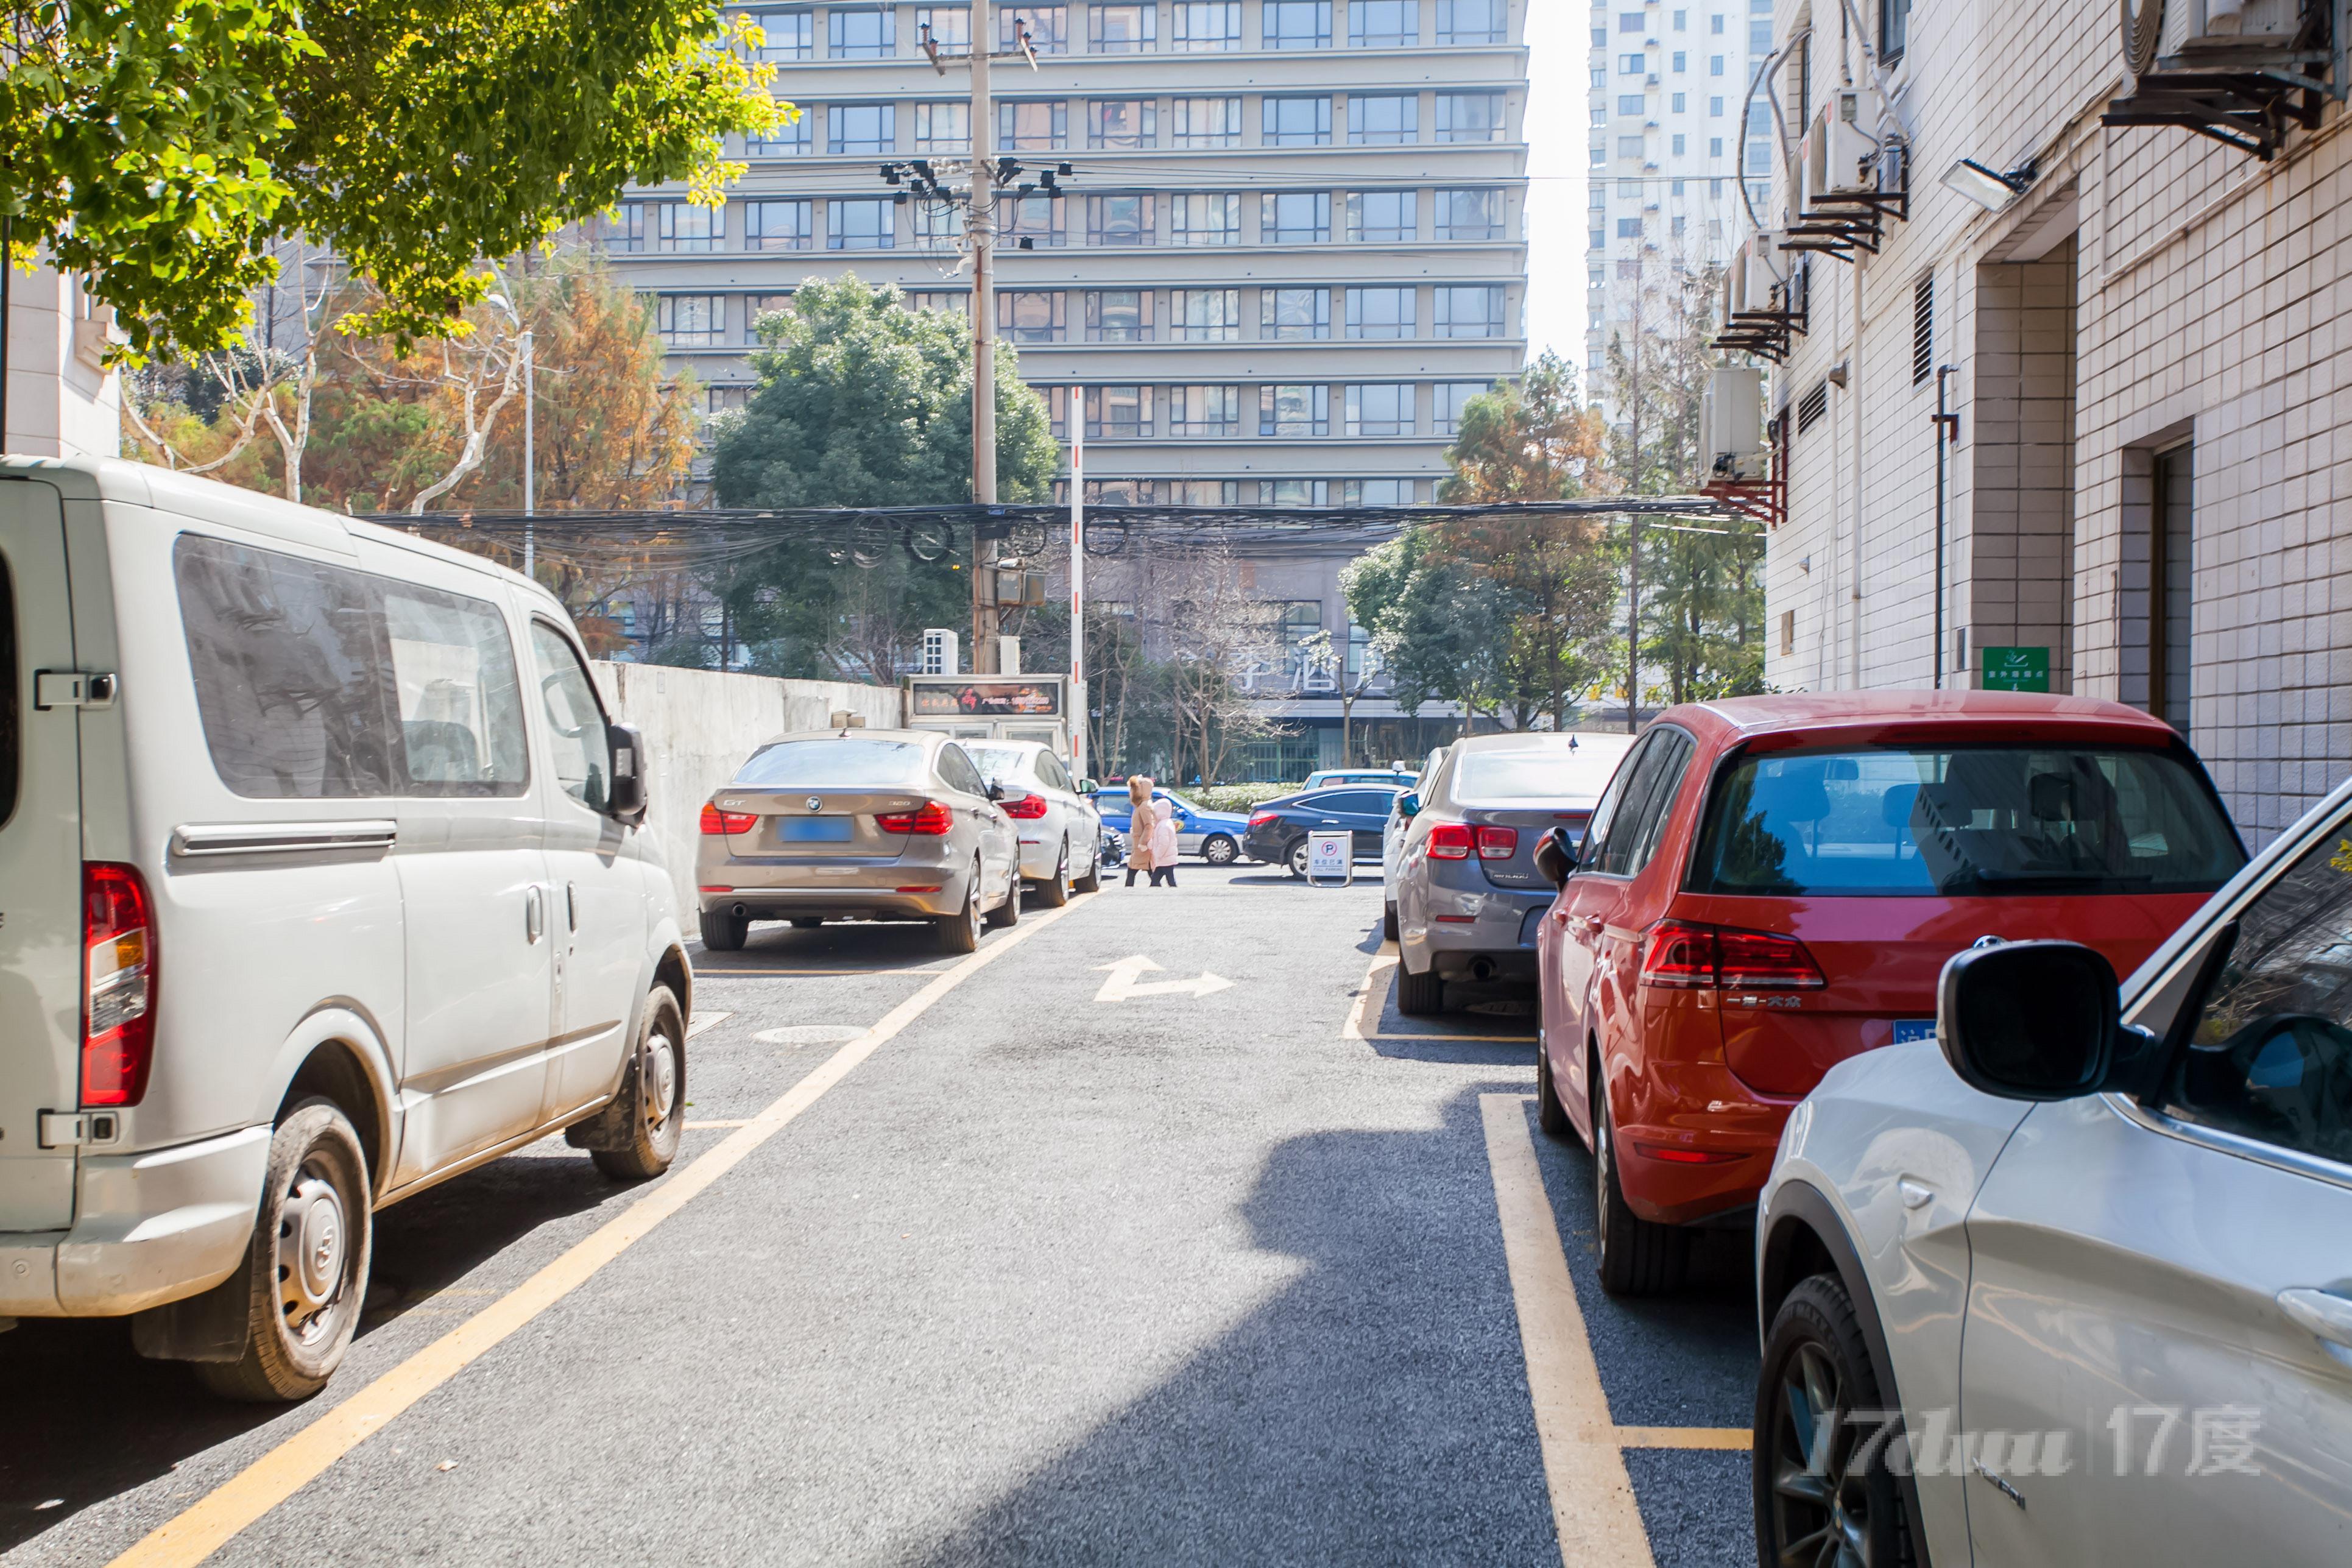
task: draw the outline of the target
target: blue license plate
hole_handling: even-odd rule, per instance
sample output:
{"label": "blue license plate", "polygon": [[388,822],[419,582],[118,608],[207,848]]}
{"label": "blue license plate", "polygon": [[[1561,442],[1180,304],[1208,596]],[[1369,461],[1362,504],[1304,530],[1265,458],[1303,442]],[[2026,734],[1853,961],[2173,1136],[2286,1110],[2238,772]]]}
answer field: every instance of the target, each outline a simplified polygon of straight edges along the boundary
{"label": "blue license plate", "polygon": [[845,816],[807,816],[796,818],[778,818],[777,830],[780,840],[789,843],[845,843],[851,839],[851,820]]}
{"label": "blue license plate", "polygon": [[1935,1039],[1936,1023],[1935,1019],[1905,1019],[1893,1022],[1892,1042],[1898,1044]]}

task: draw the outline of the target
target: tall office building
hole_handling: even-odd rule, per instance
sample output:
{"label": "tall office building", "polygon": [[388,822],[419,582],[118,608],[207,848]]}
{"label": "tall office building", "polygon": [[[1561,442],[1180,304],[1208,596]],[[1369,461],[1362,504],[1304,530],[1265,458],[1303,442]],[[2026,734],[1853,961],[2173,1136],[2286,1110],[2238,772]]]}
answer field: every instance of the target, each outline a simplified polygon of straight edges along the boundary
{"label": "tall office building", "polygon": [[[1375,504],[1429,500],[1463,403],[1523,364],[1527,290],[1524,0],[1189,0],[1015,5],[998,3],[1002,40],[1025,23],[1038,63],[999,58],[992,72],[998,150],[1033,170],[1071,164],[1062,190],[1010,202],[997,259],[997,315],[1026,380],[1048,395],[1057,437],[1084,422],[1088,492],[1097,499],[1202,504]],[[623,204],[604,244],[634,286],[651,294],[675,363],[691,366],[718,409],[740,405],[751,386],[752,322],[803,281],[847,272],[899,284],[924,308],[967,311],[971,279],[959,267],[951,210],[894,203],[883,162],[967,153],[971,126],[966,68],[951,58],[940,74],[920,46],[923,26],[950,58],[969,46],[968,5],[867,3],[754,6],[779,91],[803,112],[773,140],[729,149],[750,165],[721,212],[686,205],[682,188],[651,188]]]}
{"label": "tall office building", "polygon": [[1613,425],[1622,414],[1609,372],[1609,344],[1629,341],[1638,321],[1655,315],[1687,276],[1726,259],[1752,226],[1740,187],[1745,182],[1757,213],[1766,212],[1774,163],[1770,110],[1761,93],[1748,106],[1748,84],[1772,49],[1771,0],[1695,0],[1687,5],[1597,0],[1591,12],[1586,384]]}

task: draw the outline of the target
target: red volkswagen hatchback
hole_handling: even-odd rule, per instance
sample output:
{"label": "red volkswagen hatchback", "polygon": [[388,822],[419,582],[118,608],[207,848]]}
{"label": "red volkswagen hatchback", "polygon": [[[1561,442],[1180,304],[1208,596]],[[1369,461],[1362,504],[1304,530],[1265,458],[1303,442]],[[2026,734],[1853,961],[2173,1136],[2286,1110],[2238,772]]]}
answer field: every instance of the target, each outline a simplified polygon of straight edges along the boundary
{"label": "red volkswagen hatchback", "polygon": [[2246,860],[2243,848],[2200,763],[2169,727],[2144,713],[2096,700],[1986,692],[1890,692],[1738,699],[1668,709],[1626,757],[1594,811],[1580,848],[1558,838],[1540,858],[1561,885],[1538,938],[1542,1030],[1538,1066],[1542,1126],[1559,1135],[1574,1126],[1595,1153],[1602,1283],[1615,1292],[1659,1291],[1680,1280],[1690,1226],[1747,1220],[1790,1110],[1837,1060],[1882,1045],[1933,1036],[1937,977],[1951,953],[1983,941],[2061,937],[2095,946],[2126,974]]}

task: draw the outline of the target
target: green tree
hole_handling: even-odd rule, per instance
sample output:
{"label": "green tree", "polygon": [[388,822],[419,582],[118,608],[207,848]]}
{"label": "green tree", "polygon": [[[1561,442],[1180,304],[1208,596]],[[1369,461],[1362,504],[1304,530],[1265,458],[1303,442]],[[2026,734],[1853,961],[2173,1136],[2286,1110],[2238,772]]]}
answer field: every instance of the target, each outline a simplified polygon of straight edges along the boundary
{"label": "green tree", "polygon": [[356,0],[305,9],[285,0],[6,0],[5,72],[0,74],[0,210],[11,216],[16,258],[46,254],[113,309],[133,356],[222,348],[247,325],[251,291],[273,279],[272,240],[300,234],[379,288],[382,304],[361,326],[404,337],[448,331],[489,287],[478,258],[516,255],[613,205],[627,185],[685,181],[695,199],[714,205],[734,169],[721,159],[723,135],[765,129],[786,112],[767,91],[772,68],[753,61],[749,20],[729,20],[704,0]]}
{"label": "green tree", "polygon": [[[971,490],[971,350],[961,318],[909,310],[896,287],[869,285],[853,275],[803,283],[788,308],[760,322],[765,347],[752,357],[761,384],[746,408],[721,422],[714,453],[713,486],[719,504],[731,507],[872,507],[969,501]],[[759,667],[773,673],[888,682],[901,673],[925,626],[966,625],[971,591],[964,563],[952,548],[929,561],[887,539],[877,548],[853,548],[842,541],[790,543],[752,557],[713,584],[737,638],[759,649]],[[1000,349],[997,401],[999,495],[1007,501],[1050,500],[1060,458],[1043,397],[1020,381],[1013,354]]]}
{"label": "green tree", "polygon": [[1472,715],[1498,709],[1508,686],[1505,655],[1516,605],[1509,592],[1443,550],[1433,527],[1414,527],[1360,556],[1341,573],[1341,586],[1355,621],[1366,628],[1388,674],[1394,700],[1409,715],[1431,700],[1458,702]]}

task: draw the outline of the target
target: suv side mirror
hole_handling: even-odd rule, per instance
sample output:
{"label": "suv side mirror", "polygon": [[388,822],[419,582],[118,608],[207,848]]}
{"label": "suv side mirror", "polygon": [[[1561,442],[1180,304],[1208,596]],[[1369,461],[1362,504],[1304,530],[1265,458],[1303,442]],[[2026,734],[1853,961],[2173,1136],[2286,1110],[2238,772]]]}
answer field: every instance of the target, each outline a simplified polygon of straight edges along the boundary
{"label": "suv side mirror", "polygon": [[1397,810],[1402,818],[1409,820],[1417,815],[1422,808],[1422,801],[1417,790],[1402,795],[1397,801]]}
{"label": "suv side mirror", "polygon": [[1576,847],[1565,827],[1554,826],[1547,832],[1534,852],[1534,863],[1538,870],[1557,887],[1563,886],[1575,868],[1577,855]]}
{"label": "suv side mirror", "polygon": [[613,773],[604,810],[618,821],[642,823],[647,805],[647,790],[645,771],[646,750],[641,731],[633,724],[614,722],[606,725],[606,739]]}
{"label": "suv side mirror", "polygon": [[[1937,1037],[1942,1053],[1961,1079],[1985,1094],[2041,1103],[2065,1100],[2114,1087],[2119,1063],[2118,984],[2111,963],[2098,952],[2070,941],[2028,941],[1963,951],[1948,961],[1938,983]],[[2137,1061],[2142,1041],[2135,1039],[2124,1055]]]}

